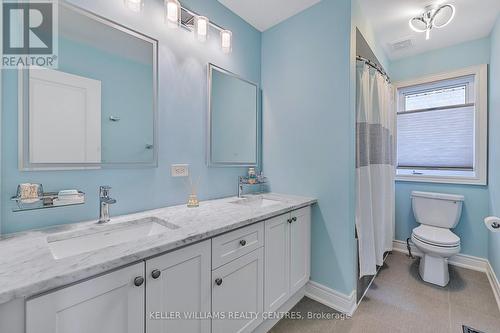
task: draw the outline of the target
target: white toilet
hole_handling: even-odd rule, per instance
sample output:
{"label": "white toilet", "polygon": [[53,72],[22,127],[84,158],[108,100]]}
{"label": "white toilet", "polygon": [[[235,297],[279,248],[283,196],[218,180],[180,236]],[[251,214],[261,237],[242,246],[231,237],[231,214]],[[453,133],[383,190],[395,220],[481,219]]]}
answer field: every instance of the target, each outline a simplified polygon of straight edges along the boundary
{"label": "white toilet", "polygon": [[420,276],[424,281],[441,286],[445,286],[449,283],[448,258],[460,253],[460,238],[450,230],[458,224],[461,214],[464,197],[460,195],[456,195],[413,191],[411,195],[413,211],[416,221],[421,225],[412,230],[412,241],[419,250],[424,254],[420,262],[419,268]]}

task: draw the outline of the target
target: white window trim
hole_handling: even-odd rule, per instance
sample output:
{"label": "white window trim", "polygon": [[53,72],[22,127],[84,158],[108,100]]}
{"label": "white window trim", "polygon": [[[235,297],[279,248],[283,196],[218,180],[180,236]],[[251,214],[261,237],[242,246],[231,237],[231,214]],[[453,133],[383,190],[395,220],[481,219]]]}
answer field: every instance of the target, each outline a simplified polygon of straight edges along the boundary
{"label": "white window trim", "polygon": [[447,80],[463,76],[474,75],[475,79],[474,87],[475,91],[475,104],[476,108],[475,131],[475,148],[474,165],[475,177],[434,176],[428,175],[396,175],[396,181],[420,182],[458,184],[481,185],[487,185],[487,150],[488,128],[488,80],[487,65],[483,64],[449,72],[431,75],[411,80],[394,83],[394,99],[397,106],[395,110],[394,115],[397,122],[397,110],[399,110],[399,89],[417,85],[426,84],[437,81]]}

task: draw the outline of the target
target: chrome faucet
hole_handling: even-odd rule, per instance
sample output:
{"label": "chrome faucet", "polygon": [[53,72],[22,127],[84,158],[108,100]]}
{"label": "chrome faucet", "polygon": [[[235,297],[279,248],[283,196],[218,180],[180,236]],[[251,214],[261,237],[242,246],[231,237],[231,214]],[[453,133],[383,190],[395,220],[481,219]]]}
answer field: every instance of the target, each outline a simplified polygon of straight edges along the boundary
{"label": "chrome faucet", "polygon": [[240,176],[238,179],[238,198],[241,198],[242,197],[243,189],[243,185],[244,185],[243,181],[243,177]]}
{"label": "chrome faucet", "polygon": [[106,223],[110,221],[109,209],[109,205],[114,204],[117,202],[115,199],[109,197],[109,193],[112,187],[108,186],[100,186],[99,193],[100,207],[99,222],[97,223],[102,224]]}

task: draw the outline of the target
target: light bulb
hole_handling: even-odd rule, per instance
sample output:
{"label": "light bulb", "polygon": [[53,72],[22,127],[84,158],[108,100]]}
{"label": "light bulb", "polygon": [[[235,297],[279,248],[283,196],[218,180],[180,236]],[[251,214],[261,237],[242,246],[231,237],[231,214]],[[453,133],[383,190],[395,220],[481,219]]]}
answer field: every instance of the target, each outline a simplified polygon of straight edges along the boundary
{"label": "light bulb", "polygon": [[207,17],[201,16],[197,16],[195,20],[195,32],[198,40],[203,42],[207,40],[209,27],[209,21]]}
{"label": "light bulb", "polygon": [[232,32],[228,30],[222,30],[220,34],[221,34],[221,47],[224,53],[231,53],[232,49]]}
{"label": "light bulb", "polygon": [[177,27],[180,25],[181,15],[181,6],[178,0],[165,0],[165,4],[166,18],[167,22],[170,27]]}
{"label": "light bulb", "polygon": [[143,0],[124,0],[125,6],[129,9],[135,12],[140,12],[142,9],[144,3]]}

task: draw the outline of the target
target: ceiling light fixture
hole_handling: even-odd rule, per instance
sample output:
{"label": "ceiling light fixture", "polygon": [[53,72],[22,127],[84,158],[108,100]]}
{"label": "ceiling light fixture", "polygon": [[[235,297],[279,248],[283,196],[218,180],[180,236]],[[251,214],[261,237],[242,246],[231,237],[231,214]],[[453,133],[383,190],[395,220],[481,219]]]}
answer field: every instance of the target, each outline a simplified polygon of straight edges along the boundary
{"label": "ceiling light fixture", "polygon": [[410,18],[409,25],[411,29],[417,32],[426,32],[426,40],[430,40],[430,33],[433,28],[442,28],[449,24],[453,20],[456,11],[454,6],[450,4],[447,4],[439,6],[429,6],[425,7],[425,11],[421,16]]}

